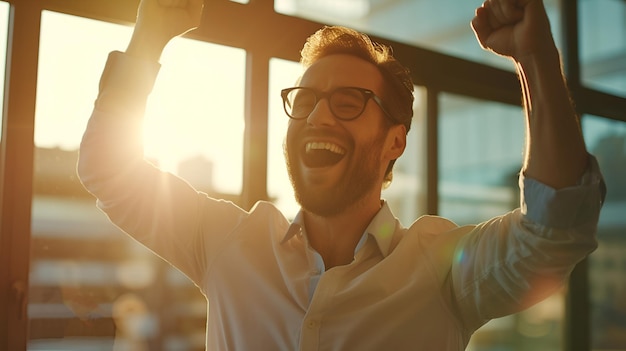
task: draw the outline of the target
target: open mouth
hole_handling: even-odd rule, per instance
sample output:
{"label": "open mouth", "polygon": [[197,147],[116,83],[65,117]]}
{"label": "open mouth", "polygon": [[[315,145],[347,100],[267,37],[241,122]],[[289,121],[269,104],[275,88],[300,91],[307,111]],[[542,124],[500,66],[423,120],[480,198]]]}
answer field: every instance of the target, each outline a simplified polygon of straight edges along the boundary
{"label": "open mouth", "polygon": [[344,156],[346,152],[343,148],[335,144],[327,142],[310,142],[306,143],[304,152],[302,157],[304,165],[311,168],[329,167],[337,164]]}

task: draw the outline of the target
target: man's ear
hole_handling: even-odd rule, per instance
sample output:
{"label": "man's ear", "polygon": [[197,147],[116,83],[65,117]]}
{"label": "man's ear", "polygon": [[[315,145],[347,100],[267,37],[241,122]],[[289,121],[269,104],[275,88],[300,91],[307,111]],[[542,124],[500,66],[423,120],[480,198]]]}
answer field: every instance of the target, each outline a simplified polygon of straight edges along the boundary
{"label": "man's ear", "polygon": [[403,153],[405,149],[406,145],[406,136],[407,134],[405,126],[401,124],[397,124],[390,127],[387,138],[387,145],[386,152],[389,159],[396,159],[400,157]]}

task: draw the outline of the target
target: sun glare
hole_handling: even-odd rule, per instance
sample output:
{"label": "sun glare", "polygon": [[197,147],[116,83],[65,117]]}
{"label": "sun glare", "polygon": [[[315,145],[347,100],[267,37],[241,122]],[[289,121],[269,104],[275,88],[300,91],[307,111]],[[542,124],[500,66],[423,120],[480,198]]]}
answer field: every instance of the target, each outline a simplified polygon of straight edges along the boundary
{"label": "sun glare", "polygon": [[[211,183],[218,192],[239,193],[241,189],[242,162],[243,154],[245,51],[177,37],[169,44],[161,59],[162,67],[147,106],[144,125],[144,143],[146,157],[158,163],[164,169],[178,174],[178,163],[193,158],[202,158],[211,164]],[[42,16],[40,57],[35,128],[35,142],[38,147],[71,150],[77,149],[98,92],[98,84],[108,53],[114,50],[125,50],[133,28],[53,12],[45,11]]]}
{"label": "sun glare", "polygon": [[147,107],[144,134],[145,156],[155,159],[163,169],[175,172],[178,164],[191,158],[200,157],[210,160],[214,167],[214,181],[221,191],[239,192],[241,184],[235,175],[240,175],[242,171],[244,114],[244,81],[245,53],[241,50],[217,46],[186,39],[177,39],[170,44],[161,59],[162,68]]}

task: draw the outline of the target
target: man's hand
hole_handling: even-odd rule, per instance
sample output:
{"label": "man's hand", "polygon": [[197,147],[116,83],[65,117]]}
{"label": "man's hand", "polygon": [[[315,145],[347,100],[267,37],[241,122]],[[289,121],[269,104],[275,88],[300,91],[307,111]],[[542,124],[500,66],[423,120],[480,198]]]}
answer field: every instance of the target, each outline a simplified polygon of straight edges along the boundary
{"label": "man's hand", "polygon": [[551,32],[549,21],[542,0],[486,0],[481,7],[476,10],[475,16],[471,23],[472,27],[479,42],[483,49],[491,51],[502,56],[509,57],[518,62],[525,58],[555,50],[554,41]]}
{"label": "man's hand", "polygon": [[173,38],[183,34],[199,26],[200,24],[203,6],[203,0],[141,0],[138,10],[137,20],[133,36],[126,52],[130,55],[141,58],[151,60],[158,60],[163,49],[168,42]]}

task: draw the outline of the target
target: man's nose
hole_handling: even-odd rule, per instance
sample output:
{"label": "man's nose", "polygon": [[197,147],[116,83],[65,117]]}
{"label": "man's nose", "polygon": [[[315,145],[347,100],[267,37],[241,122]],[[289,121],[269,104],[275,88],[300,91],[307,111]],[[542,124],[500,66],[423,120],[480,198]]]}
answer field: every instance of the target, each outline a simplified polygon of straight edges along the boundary
{"label": "man's nose", "polygon": [[307,124],[318,127],[323,126],[333,125],[336,123],[336,119],[331,111],[329,103],[327,99],[320,99],[315,106],[307,118]]}

